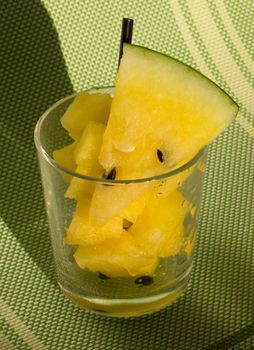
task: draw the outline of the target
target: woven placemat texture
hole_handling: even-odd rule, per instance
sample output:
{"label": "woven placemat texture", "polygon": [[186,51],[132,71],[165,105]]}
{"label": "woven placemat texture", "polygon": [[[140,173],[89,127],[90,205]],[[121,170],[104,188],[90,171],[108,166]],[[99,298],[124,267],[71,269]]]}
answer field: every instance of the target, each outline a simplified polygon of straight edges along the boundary
{"label": "woven placemat texture", "polygon": [[[222,0],[177,1],[161,0],[25,0],[21,1],[1,1],[0,6],[0,151],[1,277],[1,324],[0,349],[122,350],[143,349],[149,350],[254,349],[254,275],[253,271],[254,253],[254,219],[253,210],[254,162],[253,131],[254,99],[253,92],[254,72],[253,27],[254,9],[252,1]],[[33,129],[40,115],[54,102],[64,96],[91,86],[111,85],[114,81],[117,67],[121,21],[123,17],[130,17],[135,19],[133,42],[173,56],[199,70],[214,81],[233,97],[240,107],[240,111],[235,122],[210,146],[207,172],[203,197],[194,267],[190,284],[184,296],[171,306],[160,312],[136,319],[110,319],[84,312],[66,299],[57,286],[37,161],[33,140]]]}

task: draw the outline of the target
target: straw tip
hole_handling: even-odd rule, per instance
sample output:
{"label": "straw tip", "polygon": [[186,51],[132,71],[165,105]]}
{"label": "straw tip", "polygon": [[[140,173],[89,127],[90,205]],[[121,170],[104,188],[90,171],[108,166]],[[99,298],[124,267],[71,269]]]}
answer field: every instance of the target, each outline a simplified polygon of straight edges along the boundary
{"label": "straw tip", "polygon": [[126,17],[125,19],[124,17],[122,21],[125,22],[129,23],[133,23],[133,19],[129,18]]}

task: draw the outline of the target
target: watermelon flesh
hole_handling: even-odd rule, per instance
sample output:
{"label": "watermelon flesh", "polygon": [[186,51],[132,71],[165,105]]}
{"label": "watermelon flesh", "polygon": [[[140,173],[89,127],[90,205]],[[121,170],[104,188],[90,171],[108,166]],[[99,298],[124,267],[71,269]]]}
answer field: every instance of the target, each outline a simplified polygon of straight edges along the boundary
{"label": "watermelon flesh", "polygon": [[[124,51],[116,81],[115,92],[99,158],[101,165],[108,171],[113,168],[117,169],[118,179],[126,179],[141,178],[161,174],[177,166],[182,162],[187,162],[203,147],[208,144],[221,132],[227,127],[237,114],[238,108],[232,99],[216,85],[201,74],[180,62],[169,57],[147,49],[128,44],[124,44]],[[163,153],[163,163],[159,160],[157,154],[158,149]]]}
{"label": "watermelon flesh", "polygon": [[[111,97],[85,94],[79,95],[62,119],[62,124],[75,141],[72,145],[56,152],[56,157],[74,169],[78,173],[102,179],[108,176],[114,180],[143,179],[168,172],[190,161],[204,146],[208,144],[227,127],[237,114],[238,108],[232,99],[214,83],[196,71],[176,60],[145,48],[125,44],[123,55],[117,76],[113,101]],[[77,246],[74,258],[80,268],[102,273],[110,277],[121,277],[147,275],[153,275],[160,263],[160,259],[176,256],[182,252],[191,257],[194,242],[193,237],[186,237],[184,221],[198,212],[198,203],[185,196],[181,189],[199,167],[202,175],[204,168],[202,160],[173,176],[158,180],[139,183],[105,185],[73,177],[65,194],[67,198],[74,198],[77,202],[76,209],[66,233],[65,243]],[[64,154],[72,156],[69,163],[65,161]]]}

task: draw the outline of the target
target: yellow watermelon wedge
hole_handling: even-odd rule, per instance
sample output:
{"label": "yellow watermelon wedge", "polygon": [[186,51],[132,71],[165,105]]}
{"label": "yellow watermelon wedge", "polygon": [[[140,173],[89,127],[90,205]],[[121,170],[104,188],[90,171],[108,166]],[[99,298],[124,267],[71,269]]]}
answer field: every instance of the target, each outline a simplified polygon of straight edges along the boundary
{"label": "yellow watermelon wedge", "polygon": [[101,165],[109,172],[112,168],[116,169],[116,178],[126,179],[143,178],[167,172],[172,168],[178,166],[181,162],[190,160],[199,150],[209,143],[227,127],[237,114],[238,106],[225,92],[210,80],[192,68],[172,58],[145,48],[129,44],[125,44],[115,86],[115,92],[99,158]]}

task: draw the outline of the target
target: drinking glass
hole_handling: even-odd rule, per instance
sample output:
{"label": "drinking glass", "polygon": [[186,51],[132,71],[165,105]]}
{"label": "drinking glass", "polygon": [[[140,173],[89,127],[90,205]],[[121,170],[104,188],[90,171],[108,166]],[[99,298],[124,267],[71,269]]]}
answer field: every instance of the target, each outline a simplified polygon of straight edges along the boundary
{"label": "drinking glass", "polygon": [[[62,117],[77,95],[73,94],[57,102],[43,114],[36,125],[34,137],[38,155],[53,252],[59,286],[65,295],[75,303],[86,309],[109,316],[128,317],[154,312],[172,303],[183,293],[187,286],[191,271],[198,219],[206,162],[207,148],[202,149],[189,161],[165,173],[148,178],[119,180],[107,178],[103,175],[95,178],[64,167],[54,159],[54,151],[74,142],[60,123]],[[88,209],[95,197],[95,191],[99,200],[97,216],[99,220],[103,218],[102,226],[91,226],[90,221],[82,219],[82,203],[86,203]],[[78,201],[65,195],[69,187],[74,182],[81,188],[89,189],[89,197],[84,193],[84,197]],[[89,89],[88,94],[105,93],[113,95],[114,89],[110,87]],[[75,226],[76,237],[72,242],[67,236],[71,226]],[[83,237],[84,231],[91,239]]]}

